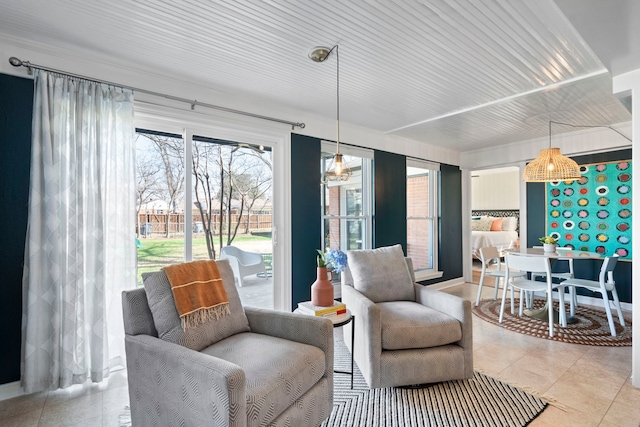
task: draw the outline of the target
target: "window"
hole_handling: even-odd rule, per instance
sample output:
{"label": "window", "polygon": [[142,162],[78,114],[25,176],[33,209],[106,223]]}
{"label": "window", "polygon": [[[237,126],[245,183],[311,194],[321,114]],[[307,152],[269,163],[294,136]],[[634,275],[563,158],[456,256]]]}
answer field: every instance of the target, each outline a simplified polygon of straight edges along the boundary
{"label": "window", "polygon": [[[322,212],[323,222],[322,226],[324,249],[354,250],[371,248],[371,204],[371,166],[373,155],[370,150],[342,146],[341,152],[344,156],[344,162],[352,170],[352,175],[348,181],[329,181],[323,186],[322,199]],[[323,174],[327,169],[335,152],[335,143],[323,142],[322,149],[321,174]]]}
{"label": "window", "polygon": [[420,160],[407,158],[407,255],[412,259],[416,273],[417,280],[423,280],[429,277],[430,273],[437,268],[437,196],[439,165]]}

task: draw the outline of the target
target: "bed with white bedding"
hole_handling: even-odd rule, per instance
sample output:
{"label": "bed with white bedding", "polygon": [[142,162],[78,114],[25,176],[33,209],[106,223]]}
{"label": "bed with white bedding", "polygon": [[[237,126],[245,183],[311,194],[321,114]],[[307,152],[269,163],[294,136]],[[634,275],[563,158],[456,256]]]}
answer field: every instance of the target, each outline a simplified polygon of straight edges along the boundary
{"label": "bed with white bedding", "polygon": [[517,247],[519,235],[516,231],[472,231],[472,253],[477,254],[479,249],[483,247],[492,246],[499,248]]}
{"label": "bed with white bedding", "polygon": [[488,246],[494,246],[500,248],[517,247],[519,244],[519,223],[519,210],[499,210],[490,211],[472,211],[471,233],[472,255],[476,256],[480,248]]}

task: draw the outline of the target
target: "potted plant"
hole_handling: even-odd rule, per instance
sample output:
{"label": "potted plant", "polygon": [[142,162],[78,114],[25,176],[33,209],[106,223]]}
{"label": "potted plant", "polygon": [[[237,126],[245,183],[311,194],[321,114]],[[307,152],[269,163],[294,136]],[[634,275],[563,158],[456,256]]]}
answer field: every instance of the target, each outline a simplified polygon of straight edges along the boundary
{"label": "potted plant", "polygon": [[544,252],[556,252],[556,247],[558,242],[553,236],[549,235],[550,236],[544,236],[538,239],[542,244],[543,242]]}

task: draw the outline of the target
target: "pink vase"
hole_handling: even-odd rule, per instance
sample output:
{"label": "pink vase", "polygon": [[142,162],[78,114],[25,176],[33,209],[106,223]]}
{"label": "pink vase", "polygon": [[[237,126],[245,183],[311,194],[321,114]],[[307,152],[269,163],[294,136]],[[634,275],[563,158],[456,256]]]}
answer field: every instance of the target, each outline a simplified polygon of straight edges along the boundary
{"label": "pink vase", "polygon": [[311,301],[313,305],[326,307],[334,305],[334,289],[331,280],[328,276],[332,272],[328,272],[326,267],[317,267],[317,278],[311,287]]}

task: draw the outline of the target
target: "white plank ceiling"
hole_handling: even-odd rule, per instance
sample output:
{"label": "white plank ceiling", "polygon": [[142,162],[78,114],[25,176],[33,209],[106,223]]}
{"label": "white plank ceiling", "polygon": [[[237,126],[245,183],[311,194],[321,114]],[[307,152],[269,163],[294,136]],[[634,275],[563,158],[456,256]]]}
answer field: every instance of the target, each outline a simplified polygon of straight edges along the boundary
{"label": "white plank ceiling", "polygon": [[588,125],[612,125],[630,121],[630,113],[611,93],[611,75],[552,0],[363,0],[349,1],[327,0],[207,0],[123,0],[101,1],[63,0],[1,0],[0,5],[0,39],[4,36],[100,56],[104,62],[127,63],[143,72],[178,77],[223,92],[249,94],[274,105],[335,118],[335,57],[319,65],[306,57],[313,46],[339,44],[340,64],[341,121],[461,151],[473,150],[547,135],[549,120]]}

